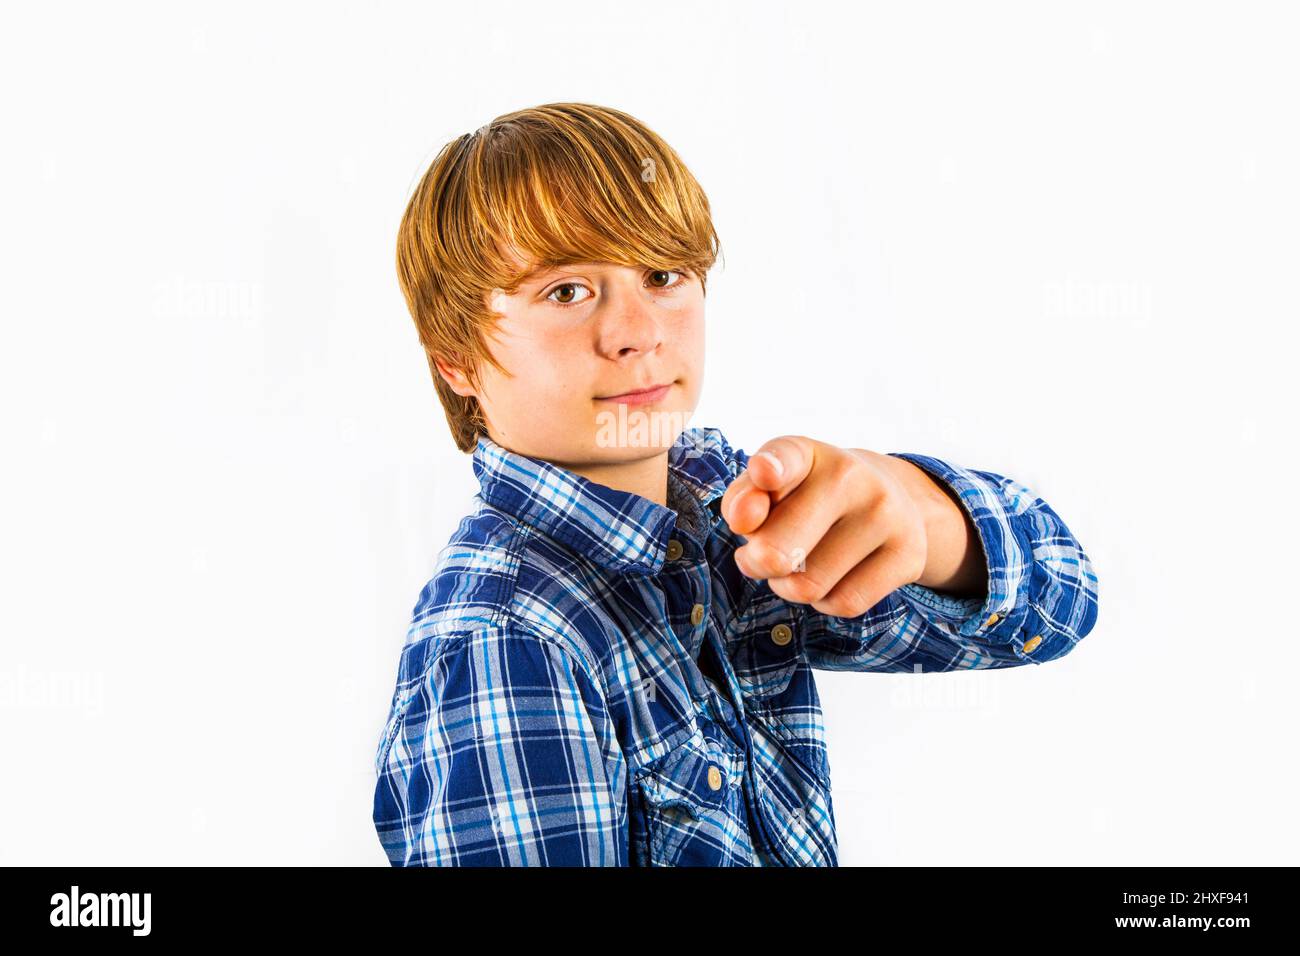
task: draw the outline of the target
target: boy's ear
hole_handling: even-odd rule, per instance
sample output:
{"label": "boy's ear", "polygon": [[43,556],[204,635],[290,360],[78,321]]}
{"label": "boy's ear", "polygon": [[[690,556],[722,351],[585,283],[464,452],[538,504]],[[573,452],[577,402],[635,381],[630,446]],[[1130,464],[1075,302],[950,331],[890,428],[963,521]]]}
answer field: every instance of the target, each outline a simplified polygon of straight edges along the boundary
{"label": "boy's ear", "polygon": [[438,372],[455,393],[463,397],[476,397],[476,393],[467,376],[463,370],[449,362],[440,355],[433,355],[433,362]]}

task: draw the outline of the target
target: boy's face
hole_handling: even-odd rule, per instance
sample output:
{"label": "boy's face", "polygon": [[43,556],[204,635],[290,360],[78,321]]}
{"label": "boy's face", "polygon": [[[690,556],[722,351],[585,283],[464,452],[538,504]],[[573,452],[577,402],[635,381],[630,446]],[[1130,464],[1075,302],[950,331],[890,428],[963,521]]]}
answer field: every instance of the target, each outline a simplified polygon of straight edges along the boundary
{"label": "boy's face", "polygon": [[[569,467],[637,461],[664,454],[686,426],[701,393],[704,358],[704,293],[697,277],[688,272],[637,268],[608,263],[578,263],[533,273],[512,296],[495,289],[487,298],[490,309],[503,315],[488,342],[493,355],[513,377],[503,375],[488,363],[483,364],[479,390],[475,391],[461,373],[437,366],[458,394],[477,396],[487,419],[490,438],[513,451]],[[666,384],[662,395],[639,399],[626,393]]]}

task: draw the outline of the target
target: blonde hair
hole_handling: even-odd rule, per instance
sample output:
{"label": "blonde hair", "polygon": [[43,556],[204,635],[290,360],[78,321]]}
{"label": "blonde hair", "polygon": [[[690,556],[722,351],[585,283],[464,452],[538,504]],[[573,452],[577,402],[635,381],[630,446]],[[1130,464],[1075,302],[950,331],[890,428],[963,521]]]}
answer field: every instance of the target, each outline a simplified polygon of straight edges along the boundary
{"label": "blonde hair", "polygon": [[582,103],[551,103],[506,114],[444,145],[420,181],[402,216],[397,243],[397,272],[457,448],[470,453],[487,427],[476,397],[457,395],[437,371],[435,357],[465,372],[477,391],[480,363],[485,360],[508,375],[487,347],[486,334],[498,319],[485,299],[496,288],[512,295],[533,271],[573,262],[609,262],[627,266],[690,271],[704,285],[720,246],[703,189],[671,147],[641,122],[619,110]]}

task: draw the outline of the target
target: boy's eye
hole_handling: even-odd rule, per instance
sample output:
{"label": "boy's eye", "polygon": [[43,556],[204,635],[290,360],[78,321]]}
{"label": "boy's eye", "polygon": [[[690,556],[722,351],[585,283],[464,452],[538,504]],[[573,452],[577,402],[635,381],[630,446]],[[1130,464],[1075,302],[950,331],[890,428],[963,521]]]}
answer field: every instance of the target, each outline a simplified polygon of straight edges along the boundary
{"label": "boy's eye", "polygon": [[[578,283],[571,283],[564,283],[556,287],[547,297],[562,305],[570,305],[583,300],[575,298],[578,289],[586,290],[586,287]],[[558,299],[554,298],[558,295]]]}
{"label": "boy's eye", "polygon": [[[660,288],[666,288],[681,284],[685,279],[684,273],[672,270],[655,270],[650,273],[650,280],[653,287]],[[670,279],[664,278],[661,282],[657,277],[670,277],[675,275],[680,277],[678,282],[670,284]]]}

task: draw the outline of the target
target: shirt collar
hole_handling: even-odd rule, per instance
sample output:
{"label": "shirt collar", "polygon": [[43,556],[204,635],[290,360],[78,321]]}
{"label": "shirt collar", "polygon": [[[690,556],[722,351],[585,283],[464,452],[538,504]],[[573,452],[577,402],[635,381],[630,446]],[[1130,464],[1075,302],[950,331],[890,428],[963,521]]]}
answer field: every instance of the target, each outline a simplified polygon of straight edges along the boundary
{"label": "shirt collar", "polygon": [[[678,511],[633,493],[617,490],[545,461],[508,450],[485,435],[479,435],[473,455],[473,467],[480,484],[480,498],[614,573],[657,574],[663,567],[668,540],[679,523]],[[692,534],[702,546],[719,519],[721,498],[734,475],[730,448],[716,428],[686,428],[669,451],[669,502],[681,507],[681,533]]]}

